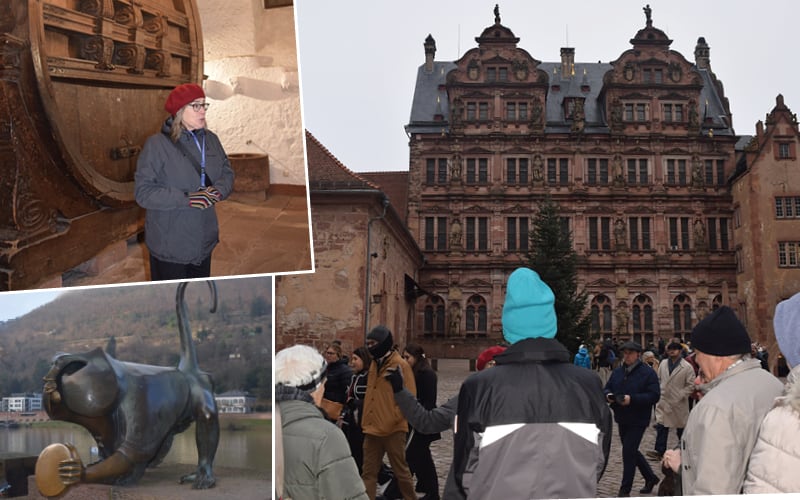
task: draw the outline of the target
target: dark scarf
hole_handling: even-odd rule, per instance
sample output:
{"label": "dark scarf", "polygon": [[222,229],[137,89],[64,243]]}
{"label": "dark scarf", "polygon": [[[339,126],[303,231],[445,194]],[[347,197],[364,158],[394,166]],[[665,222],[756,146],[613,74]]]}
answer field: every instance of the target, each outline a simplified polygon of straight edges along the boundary
{"label": "dark scarf", "polygon": [[275,389],[275,402],[296,400],[303,401],[313,404],[315,403],[309,392],[300,389],[296,387],[283,385],[284,384],[276,384]]}

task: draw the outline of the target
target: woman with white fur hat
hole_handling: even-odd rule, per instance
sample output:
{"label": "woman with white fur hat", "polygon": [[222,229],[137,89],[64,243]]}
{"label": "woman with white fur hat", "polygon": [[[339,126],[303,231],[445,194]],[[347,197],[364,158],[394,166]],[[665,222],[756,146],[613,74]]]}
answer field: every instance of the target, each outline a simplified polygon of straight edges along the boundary
{"label": "woman with white fur hat", "polygon": [[800,492],[800,406],[800,292],[777,305],[773,321],[775,334],[779,347],[791,369],[787,379],[783,395],[775,400],[774,406],[762,421],[757,440],[750,457],[744,487],[744,493],[781,493]]}

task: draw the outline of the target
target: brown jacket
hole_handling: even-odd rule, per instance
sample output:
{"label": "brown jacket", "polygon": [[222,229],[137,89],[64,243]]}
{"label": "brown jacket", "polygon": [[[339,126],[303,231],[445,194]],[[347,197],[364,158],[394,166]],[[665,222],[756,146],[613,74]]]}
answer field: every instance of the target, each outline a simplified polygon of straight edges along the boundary
{"label": "brown jacket", "polygon": [[408,425],[395,401],[392,387],[389,381],[384,378],[387,370],[399,366],[402,371],[404,386],[416,397],[416,388],[414,376],[411,368],[396,351],[392,351],[379,369],[377,361],[373,360],[369,368],[367,379],[367,388],[363,405],[362,427],[363,433],[381,437],[390,435],[397,432],[408,432]]}

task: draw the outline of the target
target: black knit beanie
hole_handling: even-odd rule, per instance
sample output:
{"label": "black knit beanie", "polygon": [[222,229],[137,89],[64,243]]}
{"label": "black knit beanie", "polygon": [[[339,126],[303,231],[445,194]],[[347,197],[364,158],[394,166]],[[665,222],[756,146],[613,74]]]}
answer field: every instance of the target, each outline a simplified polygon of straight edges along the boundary
{"label": "black knit beanie", "polygon": [[376,360],[383,358],[393,345],[393,339],[391,331],[387,327],[380,325],[373,328],[367,335],[367,339],[375,340],[377,344],[368,348],[371,356]]}
{"label": "black knit beanie", "polygon": [[751,349],[751,340],[744,326],[738,319],[732,309],[727,306],[721,306],[698,323],[692,331],[691,340],[692,348],[707,354],[717,356],[728,356],[732,355],[750,353]]}

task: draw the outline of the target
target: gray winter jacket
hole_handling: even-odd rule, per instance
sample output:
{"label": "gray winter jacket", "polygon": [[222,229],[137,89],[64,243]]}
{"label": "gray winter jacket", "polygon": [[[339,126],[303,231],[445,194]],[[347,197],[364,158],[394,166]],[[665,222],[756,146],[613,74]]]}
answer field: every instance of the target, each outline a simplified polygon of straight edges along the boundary
{"label": "gray winter jacket", "polygon": [[283,482],[284,497],[294,500],[322,500],[326,499],[345,500],[355,499],[364,500],[368,498],[364,486],[344,435],[334,424],[324,419],[320,409],[305,401],[292,400],[278,402],[281,413],[284,475]]}
{"label": "gray winter jacket", "polygon": [[[218,224],[214,206],[204,209],[192,208],[189,204],[188,194],[198,190],[201,177],[192,162],[168,137],[172,117],[163,124],[162,132],[148,138],[139,156],[135,176],[135,199],[142,208],[146,209],[145,224],[145,242],[151,254],[159,260],[182,264],[198,264],[209,256],[218,242]],[[206,161],[206,172],[214,186],[222,195],[222,199],[227,198],[233,189],[234,174],[227,156],[217,136],[206,129],[205,133]],[[200,164],[200,152],[193,138],[188,132],[184,132],[178,141],[185,145],[186,152]],[[199,131],[198,138],[202,139]]]}

